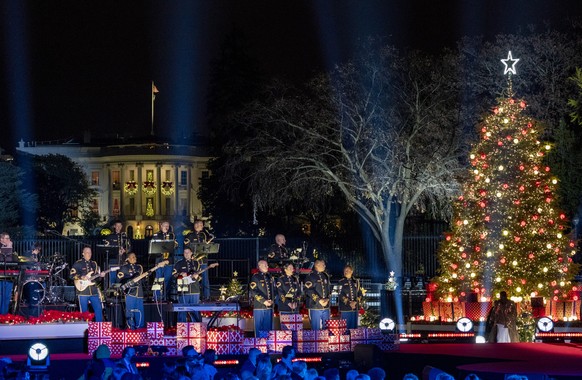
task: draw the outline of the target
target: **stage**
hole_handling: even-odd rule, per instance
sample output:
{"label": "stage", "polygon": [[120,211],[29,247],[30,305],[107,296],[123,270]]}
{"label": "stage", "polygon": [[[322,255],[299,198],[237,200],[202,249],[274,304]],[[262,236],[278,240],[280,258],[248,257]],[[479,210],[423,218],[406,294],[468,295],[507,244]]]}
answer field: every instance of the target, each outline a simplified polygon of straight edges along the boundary
{"label": "stage", "polygon": [[[473,344],[441,343],[424,344],[418,343],[401,343],[399,351],[382,352],[366,345],[359,347],[353,352],[299,355],[299,358],[308,357],[316,360],[307,365],[320,369],[328,367],[339,367],[344,372],[353,367],[362,371],[372,366],[380,366],[386,370],[389,379],[399,379],[406,373],[412,372],[420,376],[427,365],[452,373],[457,379],[463,379],[468,373],[475,373],[485,380],[497,380],[504,379],[504,374],[517,373],[529,375],[529,380],[542,379],[538,374],[543,374],[558,380],[582,379],[582,344],[556,343]],[[61,379],[78,378],[90,357],[85,353],[65,353],[63,354],[51,354],[51,364],[50,369],[51,379]],[[165,361],[175,361],[176,357],[139,356],[138,363],[147,363],[142,367],[143,375],[155,378],[161,369]],[[234,363],[220,366],[219,371],[223,373],[236,370],[245,357],[241,356],[221,356],[218,360],[238,360],[239,364]],[[26,356],[22,353],[14,353],[10,358],[21,365],[25,364]]]}

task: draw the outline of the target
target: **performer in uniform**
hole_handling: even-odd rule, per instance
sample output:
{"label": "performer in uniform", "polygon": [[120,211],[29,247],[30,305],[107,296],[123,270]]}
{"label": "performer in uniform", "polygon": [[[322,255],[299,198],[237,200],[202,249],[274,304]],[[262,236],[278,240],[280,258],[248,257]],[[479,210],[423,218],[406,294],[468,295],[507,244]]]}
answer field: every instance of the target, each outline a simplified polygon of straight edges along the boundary
{"label": "performer in uniform", "polygon": [[275,237],[275,244],[271,244],[270,250],[267,257],[268,264],[270,268],[282,267],[284,263],[288,262],[290,258],[290,254],[289,250],[285,247],[286,241],[284,234],[277,234]]}
{"label": "performer in uniform", "polygon": [[[174,264],[173,276],[177,278],[178,296],[179,303],[194,305],[198,304],[200,300],[200,282],[201,278],[198,273],[200,270],[200,263],[193,259],[193,255],[192,251],[189,247],[185,247],[183,252],[184,258]],[[180,322],[187,322],[187,312],[178,312],[177,321]],[[192,322],[201,322],[199,312],[196,311],[192,313],[193,318]]]}
{"label": "performer in uniform", "polygon": [[357,328],[358,317],[358,313],[361,303],[363,295],[362,292],[359,279],[353,278],[353,269],[350,265],[346,265],[343,270],[344,276],[339,282],[340,289],[339,292],[339,302],[340,318],[346,320],[348,329],[353,329]]}
{"label": "performer in uniform", "polygon": [[301,287],[298,279],[294,274],[295,269],[293,263],[287,263],[283,268],[284,274],[279,277],[276,282],[277,298],[278,309],[281,314],[292,314],[297,313],[300,302],[301,294]]}
{"label": "performer in uniform", "polygon": [[[199,244],[209,244],[216,237],[209,232],[204,229],[204,222],[201,220],[196,220],[194,223],[194,231],[187,235],[184,242],[184,247],[188,246],[193,249],[192,243]],[[201,293],[204,299],[210,299],[210,288],[208,272],[204,271],[201,276],[202,277],[201,284],[202,286]],[[207,255],[203,255],[205,256],[194,256],[194,259],[198,261],[201,266],[201,271],[208,267],[208,259]],[[196,253],[193,251],[194,255]]]}
{"label": "performer in uniform", "polygon": [[[137,329],[145,327],[145,317],[143,297],[143,290],[141,281],[137,281],[137,283],[133,284],[126,289],[125,294],[125,312],[126,322],[130,329]],[[126,284],[143,273],[143,266],[137,263],[137,258],[135,252],[129,252],[127,255],[127,263],[121,266],[117,274],[118,279],[122,285]]]}
{"label": "performer in uniform", "polygon": [[[7,314],[9,311],[10,302],[12,297],[13,285],[13,281],[9,279],[0,279],[0,314]],[[0,248],[13,249],[13,244],[10,238],[10,235],[6,232],[2,232],[0,235]],[[13,252],[0,255],[0,259],[2,263],[7,262],[12,262],[15,260]],[[0,268],[0,269],[4,270],[6,268]]]}
{"label": "performer in uniform", "polygon": [[316,260],[314,264],[314,271],[307,276],[305,282],[305,287],[306,305],[308,309],[312,330],[320,330],[325,328],[325,321],[330,318],[330,299],[331,289],[329,275],[325,271],[326,266],[324,260]]}
{"label": "performer in uniform", "polygon": [[[106,237],[105,242],[105,246],[117,247],[117,253],[116,257],[112,258],[108,258],[108,263],[109,267],[114,266],[119,266],[123,265],[126,261],[126,255],[131,249],[131,243],[127,235],[123,230],[123,223],[119,220],[115,220],[112,225],[113,232]],[[117,278],[116,273],[111,273],[109,277],[110,282],[110,286],[116,282]]]}
{"label": "performer in uniform", "polygon": [[[91,260],[92,252],[90,247],[85,247],[82,252],[83,258],[76,261],[73,265],[70,271],[70,276],[76,282],[81,280],[85,281],[90,279],[91,275],[99,274],[99,277],[104,277],[106,272],[101,272],[100,268],[96,262]],[[83,290],[76,289],[81,312],[88,311],[88,304],[91,303],[95,316],[95,322],[103,322],[103,316],[102,305],[99,290],[95,284],[86,286]]]}
{"label": "performer in uniform", "polygon": [[258,336],[259,331],[268,331],[272,330],[273,324],[273,306],[275,298],[273,279],[268,272],[269,267],[267,261],[261,259],[258,263],[258,269],[259,271],[252,276],[249,286],[249,295],[253,302],[253,309],[255,332],[255,336]]}
{"label": "performer in uniform", "polygon": [[[156,259],[156,264],[164,260],[168,260],[169,264],[156,270],[154,282],[154,286],[159,286],[162,290],[158,289],[154,290],[154,300],[171,300],[172,283],[172,271],[173,257],[174,253],[172,247],[171,252],[163,252],[161,256]],[[172,242],[174,249],[177,244],[174,233],[170,232],[170,224],[167,220],[160,223],[160,231],[153,235],[153,239],[158,240],[162,240]]]}

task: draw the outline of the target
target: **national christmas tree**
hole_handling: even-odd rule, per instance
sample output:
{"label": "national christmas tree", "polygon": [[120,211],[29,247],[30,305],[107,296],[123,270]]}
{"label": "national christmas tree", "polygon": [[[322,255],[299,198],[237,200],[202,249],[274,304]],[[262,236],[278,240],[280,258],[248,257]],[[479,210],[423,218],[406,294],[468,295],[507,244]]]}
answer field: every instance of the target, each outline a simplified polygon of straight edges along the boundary
{"label": "national christmas tree", "polygon": [[436,279],[438,293],[445,302],[464,300],[470,293],[477,293],[479,300],[489,300],[496,297],[500,291],[504,290],[516,301],[526,301],[533,296],[541,296],[555,300],[565,299],[573,288],[569,281],[577,274],[578,266],[572,263],[572,257],[575,253],[575,246],[568,236],[569,225],[565,214],[559,210],[556,194],[558,180],[544,162],[544,158],[551,148],[550,144],[541,142],[542,127],[537,121],[526,115],[527,102],[515,98],[511,85],[511,74],[515,74],[515,60],[510,56],[504,62],[508,76],[508,87],[506,97],[499,99],[498,103],[479,126],[480,141],[474,145],[470,153],[470,174],[462,189],[462,194],[455,203],[451,232],[447,233],[438,253],[439,275]]}

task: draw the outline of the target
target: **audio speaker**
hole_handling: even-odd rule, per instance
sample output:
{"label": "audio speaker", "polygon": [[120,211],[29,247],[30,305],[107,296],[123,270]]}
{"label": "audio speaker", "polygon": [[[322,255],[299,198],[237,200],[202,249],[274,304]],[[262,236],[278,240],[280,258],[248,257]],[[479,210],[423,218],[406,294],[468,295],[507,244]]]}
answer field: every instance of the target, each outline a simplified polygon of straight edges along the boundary
{"label": "audio speaker", "polygon": [[354,349],[354,362],[361,371],[366,371],[374,367],[382,367],[382,353],[377,345],[369,344],[357,344]]}

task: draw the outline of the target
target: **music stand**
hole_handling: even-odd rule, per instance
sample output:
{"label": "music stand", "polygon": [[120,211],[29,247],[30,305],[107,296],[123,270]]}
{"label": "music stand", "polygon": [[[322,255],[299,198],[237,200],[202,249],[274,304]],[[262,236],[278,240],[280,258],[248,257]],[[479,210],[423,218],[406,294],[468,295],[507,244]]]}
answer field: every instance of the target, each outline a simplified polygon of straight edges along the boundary
{"label": "music stand", "polygon": [[193,253],[194,259],[198,260],[202,259],[206,257],[210,254],[215,254],[219,252],[219,248],[220,244],[218,243],[201,243],[193,242],[189,244],[189,246]]}
{"label": "music stand", "polygon": [[148,250],[149,255],[161,255],[165,253],[173,254],[175,245],[173,240],[158,240],[152,239],[149,243],[149,252]]}

